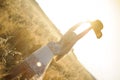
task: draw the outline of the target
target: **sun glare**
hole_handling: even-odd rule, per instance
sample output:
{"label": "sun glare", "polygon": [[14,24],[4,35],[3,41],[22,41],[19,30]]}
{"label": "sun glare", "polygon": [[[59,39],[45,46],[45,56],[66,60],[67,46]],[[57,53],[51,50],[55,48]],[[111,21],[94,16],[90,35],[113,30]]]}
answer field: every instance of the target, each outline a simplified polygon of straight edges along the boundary
{"label": "sun glare", "polygon": [[[120,30],[119,26],[119,21],[115,21],[118,20],[120,20],[118,6],[116,9],[115,2],[117,0],[37,0],[44,11],[51,20],[63,34],[71,27],[78,22],[82,21],[98,19],[102,21],[104,26],[102,39],[99,40],[98,41],[91,30],[85,37],[78,41],[76,45],[74,47],[74,51],[78,59],[87,69],[91,73],[98,79],[96,80],[120,80],[120,76],[119,75],[118,70],[120,71],[119,66],[120,68],[120,64],[118,64],[118,56],[120,52],[116,52],[118,51],[118,47],[120,47],[117,42],[119,42],[118,36],[118,32],[115,32],[119,30]],[[90,26],[90,24],[85,24],[80,27],[81,30],[77,29],[76,33],[78,33],[82,30],[83,32],[83,29],[81,29],[86,27],[84,26]]]}
{"label": "sun glare", "polygon": [[91,26],[91,24],[87,22],[86,24],[86,22],[82,24],[81,23],[80,27],[79,27],[74,31],[77,35],[86,29]]}

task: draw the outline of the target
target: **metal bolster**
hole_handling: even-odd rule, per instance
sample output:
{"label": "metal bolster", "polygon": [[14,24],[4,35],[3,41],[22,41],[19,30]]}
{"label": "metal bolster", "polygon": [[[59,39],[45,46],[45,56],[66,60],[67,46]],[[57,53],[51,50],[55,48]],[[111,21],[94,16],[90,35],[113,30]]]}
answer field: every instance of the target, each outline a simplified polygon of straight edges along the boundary
{"label": "metal bolster", "polygon": [[62,48],[61,44],[60,44],[56,42],[49,42],[47,45],[51,51],[52,51],[54,55],[59,55],[61,50],[61,46]]}

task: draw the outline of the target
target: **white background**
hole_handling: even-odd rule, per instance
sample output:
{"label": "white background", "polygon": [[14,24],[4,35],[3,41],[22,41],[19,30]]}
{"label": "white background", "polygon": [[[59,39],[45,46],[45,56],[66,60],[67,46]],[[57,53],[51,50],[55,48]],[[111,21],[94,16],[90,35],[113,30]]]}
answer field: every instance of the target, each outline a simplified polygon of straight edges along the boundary
{"label": "white background", "polygon": [[120,80],[120,34],[119,36],[120,32],[120,0],[37,0],[38,3],[39,1],[40,6],[50,19],[56,26],[61,32],[63,34],[71,27],[78,22],[81,21],[96,19],[100,19],[103,23],[104,24],[103,35],[101,39],[97,39],[93,31],[91,31],[85,36],[80,40],[78,41],[74,47],[74,51],[78,59],[84,66],[88,71],[94,75],[97,80]]}

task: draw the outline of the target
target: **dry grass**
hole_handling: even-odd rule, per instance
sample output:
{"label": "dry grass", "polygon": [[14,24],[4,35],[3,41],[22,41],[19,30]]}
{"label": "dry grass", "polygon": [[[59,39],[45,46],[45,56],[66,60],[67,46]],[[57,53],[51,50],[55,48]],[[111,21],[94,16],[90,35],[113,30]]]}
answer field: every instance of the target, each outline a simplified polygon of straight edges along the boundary
{"label": "dry grass", "polygon": [[[31,53],[42,46],[46,45],[49,41],[57,41],[60,39],[61,35],[59,32],[51,22],[42,11],[35,2],[34,0],[0,0],[0,80],[3,80],[3,76],[4,76],[9,73],[10,70],[16,65],[23,61],[25,57],[29,56]],[[94,79],[84,68],[77,60],[73,53],[72,52],[64,58],[58,62],[56,62],[53,60],[45,74],[43,80],[94,80]],[[26,77],[22,76],[21,77],[16,80],[25,80],[25,78]]]}

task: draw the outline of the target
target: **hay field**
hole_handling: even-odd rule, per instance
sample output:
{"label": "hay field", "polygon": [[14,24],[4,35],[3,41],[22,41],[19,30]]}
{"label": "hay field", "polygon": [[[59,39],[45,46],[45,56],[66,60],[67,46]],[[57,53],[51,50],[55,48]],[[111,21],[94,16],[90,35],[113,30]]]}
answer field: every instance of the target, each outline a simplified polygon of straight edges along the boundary
{"label": "hay field", "polygon": [[[56,41],[60,40],[61,36],[62,36],[59,31],[58,31],[54,25],[48,18],[41,9],[38,5],[34,0],[0,0],[0,80],[4,80],[4,78],[3,77],[8,74],[9,74],[9,71],[18,64],[22,62],[25,58],[34,52],[34,51],[42,46],[46,45],[49,41]],[[52,61],[45,74],[43,80],[95,80],[78,61],[73,52],[71,52],[71,53],[67,55],[62,59],[58,62]],[[25,76],[21,76],[21,77],[15,79],[18,80],[26,80]],[[36,80],[38,79],[34,77],[30,80]]]}

